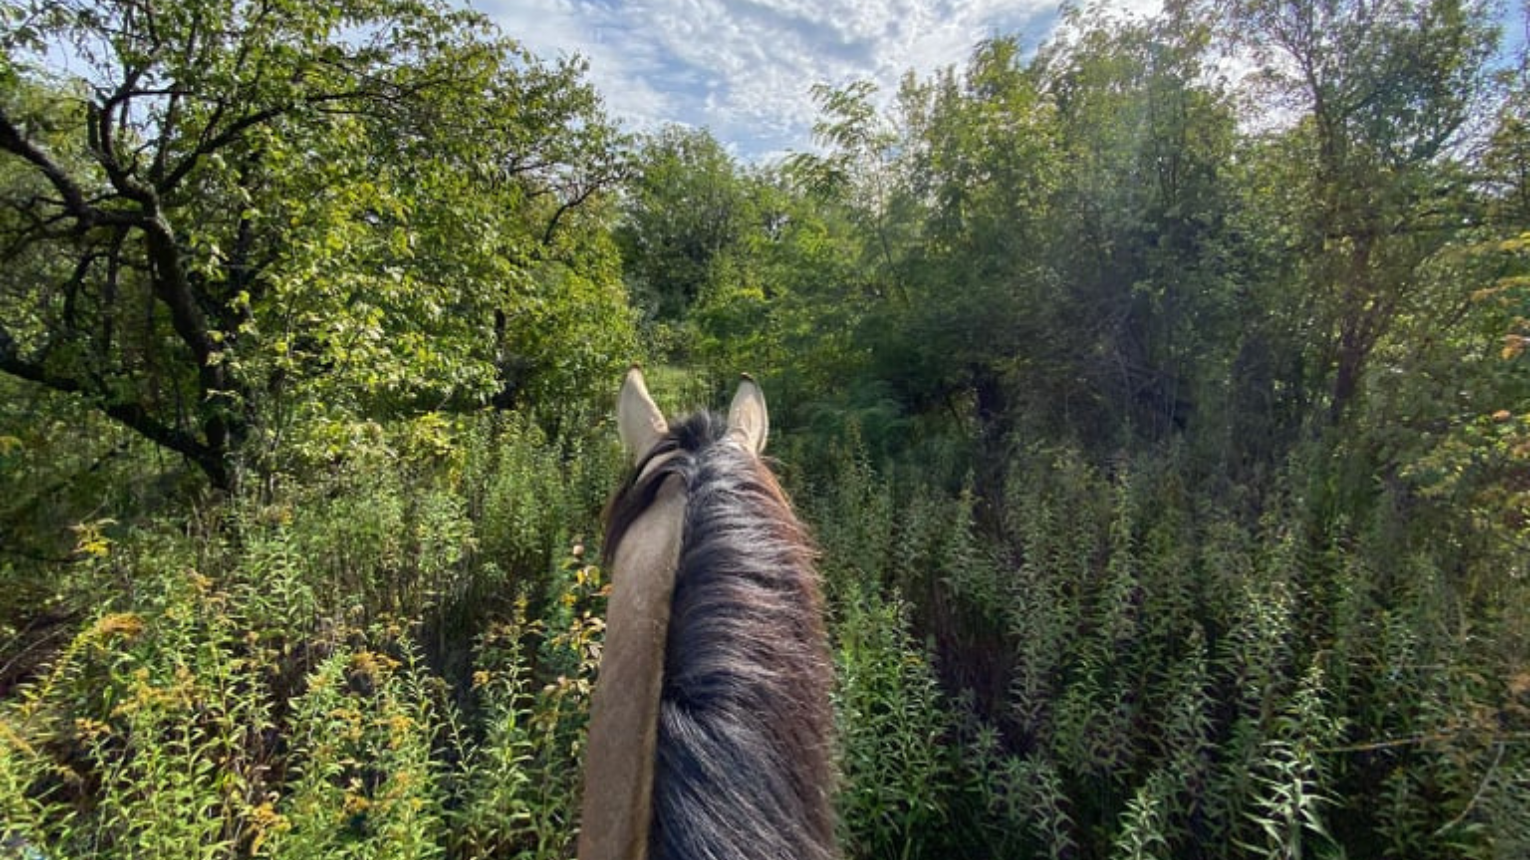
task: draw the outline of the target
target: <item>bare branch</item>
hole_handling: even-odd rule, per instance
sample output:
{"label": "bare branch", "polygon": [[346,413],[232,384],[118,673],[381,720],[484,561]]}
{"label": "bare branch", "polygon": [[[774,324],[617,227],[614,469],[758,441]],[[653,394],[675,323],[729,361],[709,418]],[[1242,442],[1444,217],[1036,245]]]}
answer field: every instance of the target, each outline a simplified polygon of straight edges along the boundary
{"label": "bare branch", "polygon": [[[167,426],[155,420],[141,404],[109,401],[100,407],[106,415],[154,442],[184,455],[206,468],[214,453],[209,447],[194,436],[178,428]],[[76,379],[54,374],[41,365],[20,355],[13,337],[5,327],[0,325],[0,370],[62,393],[101,396],[101,392],[92,391]]]}
{"label": "bare branch", "polygon": [[0,109],[0,149],[17,155],[36,166],[63,198],[63,204],[74,217],[87,221],[94,220],[93,216],[97,211],[87,204],[84,193],[64,169],[45,152],[25,136],[1,106]]}
{"label": "bare branch", "polygon": [[112,184],[123,196],[149,207],[155,206],[154,191],[133,176],[136,165],[124,165],[118,160],[117,145],[112,126],[117,121],[125,121],[126,107],[133,96],[141,71],[128,71],[120,88],[99,105],[91,105],[87,111],[92,147],[99,162],[105,170]]}

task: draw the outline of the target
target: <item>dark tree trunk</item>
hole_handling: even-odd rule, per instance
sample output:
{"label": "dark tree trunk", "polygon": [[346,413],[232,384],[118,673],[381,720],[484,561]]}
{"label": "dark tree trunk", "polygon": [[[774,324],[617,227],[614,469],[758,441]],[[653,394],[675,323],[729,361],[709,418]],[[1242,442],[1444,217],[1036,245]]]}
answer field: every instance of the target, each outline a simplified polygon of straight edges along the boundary
{"label": "dark tree trunk", "polygon": [[990,367],[976,369],[973,382],[978,430],[976,461],[973,471],[974,491],[980,504],[978,513],[995,525],[1002,522],[1005,494],[1004,487],[1007,458],[1007,446],[1011,423],[1006,392],[999,374]]}

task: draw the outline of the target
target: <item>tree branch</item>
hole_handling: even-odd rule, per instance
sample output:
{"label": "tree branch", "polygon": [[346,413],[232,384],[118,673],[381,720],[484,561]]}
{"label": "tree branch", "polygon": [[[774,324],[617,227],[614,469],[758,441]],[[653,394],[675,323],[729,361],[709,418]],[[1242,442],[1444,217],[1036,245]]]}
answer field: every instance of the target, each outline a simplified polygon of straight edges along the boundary
{"label": "tree branch", "polygon": [[150,208],[155,207],[154,189],[133,177],[133,167],[122,165],[117,157],[116,142],[112,126],[117,117],[125,120],[125,105],[134,97],[136,83],[142,73],[141,69],[128,71],[121,86],[99,105],[90,105],[87,109],[88,134],[91,146],[99,162],[105,170],[113,186],[121,195]]}
{"label": "tree branch", "polygon": [[62,198],[63,206],[70,214],[88,225],[99,220],[108,220],[116,214],[104,212],[88,204],[82,190],[62,167],[55,162],[49,155],[25,136],[1,106],[0,109],[0,150],[11,152],[37,167]]}
{"label": "tree branch", "polygon": [[[160,194],[167,194],[178,186],[204,157],[238,140],[248,129],[281,116],[295,106],[290,103],[285,103],[242,117],[229,125],[228,129],[209,139],[204,137],[212,128],[211,124],[203,131],[204,139],[155,185]],[[224,106],[220,103],[215,110],[214,119],[221,115]]]}
{"label": "tree branch", "polygon": [[[242,117],[234,121],[224,130],[212,137],[206,137],[213,127],[211,123],[204,130],[197,146],[156,184],[156,190],[162,195],[167,194],[178,186],[203,158],[239,140],[249,129],[272,120],[294,109],[300,104],[318,106],[332,102],[359,99],[369,95],[363,91],[349,91],[340,93],[330,93],[278,104]],[[220,103],[213,114],[215,119],[222,114],[224,106]]]}
{"label": "tree branch", "polygon": [[[197,463],[217,481],[218,476],[208,469],[214,464],[220,472],[224,468],[213,450],[190,433],[159,423],[139,403],[107,402],[100,407],[106,415],[159,445],[182,454]],[[75,379],[52,373],[44,367],[21,356],[12,335],[4,326],[0,326],[0,371],[62,393],[100,397],[100,392],[92,391]]]}

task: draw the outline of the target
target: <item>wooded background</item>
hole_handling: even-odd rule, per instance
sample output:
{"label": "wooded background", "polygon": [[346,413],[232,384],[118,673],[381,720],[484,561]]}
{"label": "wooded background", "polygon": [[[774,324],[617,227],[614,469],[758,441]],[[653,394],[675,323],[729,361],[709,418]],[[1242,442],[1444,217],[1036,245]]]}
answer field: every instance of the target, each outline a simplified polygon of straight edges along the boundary
{"label": "wooded background", "polygon": [[837,671],[841,837],[848,858],[1524,858],[1530,846],[1530,66],[1500,48],[1501,8],[1473,0],[1175,0],[1151,18],[1077,6],[1038,51],[1005,34],[974,45],[968,61],[880,93],[868,83],[816,88],[818,147],[772,164],[743,164],[704,129],[629,134],[610,119],[579,58],[538,59],[476,14],[433,0],[33,0],[0,12],[0,857],[568,857],[573,846],[583,725],[601,640],[600,509],[625,468],[609,415],[622,370],[638,358],[667,409],[719,404],[740,370],[756,374],[770,397],[777,467],[821,548]]}

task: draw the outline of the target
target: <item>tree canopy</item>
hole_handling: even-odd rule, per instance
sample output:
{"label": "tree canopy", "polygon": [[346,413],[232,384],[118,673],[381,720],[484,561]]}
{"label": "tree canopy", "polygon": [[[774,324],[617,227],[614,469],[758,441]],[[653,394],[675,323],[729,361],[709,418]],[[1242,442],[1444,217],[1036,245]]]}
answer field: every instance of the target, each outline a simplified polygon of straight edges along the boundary
{"label": "tree canopy", "polygon": [[[485,402],[552,379],[567,381],[612,365],[626,349],[619,326],[583,327],[580,316],[623,317],[611,253],[590,237],[601,192],[623,174],[617,139],[576,59],[548,66],[492,30],[481,16],[440,4],[386,1],[341,4],[213,2],[162,4],[41,3],[30,9],[5,38],[5,99],[0,111],[0,146],[6,153],[3,241],[7,275],[0,297],[0,367],[17,376],[86,398],[131,429],[193,460],[220,487],[236,483],[234,455],[250,444],[272,453],[295,412],[358,409],[367,414]],[[44,50],[64,51],[83,71],[68,81],[23,74]],[[586,347],[571,356],[563,340]]]}

